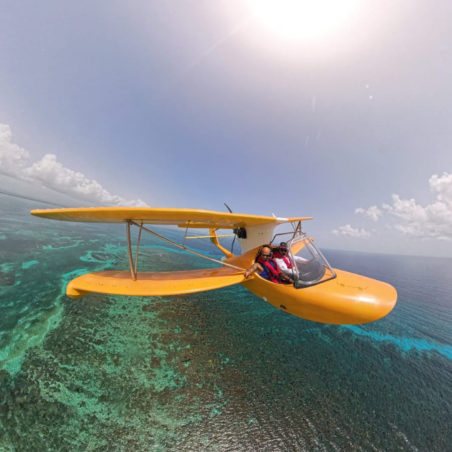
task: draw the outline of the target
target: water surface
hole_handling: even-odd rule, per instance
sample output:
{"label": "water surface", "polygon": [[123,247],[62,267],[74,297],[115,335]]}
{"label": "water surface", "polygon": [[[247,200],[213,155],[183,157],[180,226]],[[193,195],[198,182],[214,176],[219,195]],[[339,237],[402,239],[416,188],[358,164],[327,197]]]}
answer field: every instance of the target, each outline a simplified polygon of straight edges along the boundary
{"label": "water surface", "polygon": [[[29,215],[29,209],[53,207],[0,194],[0,450],[11,451],[335,451],[448,451],[452,442],[452,334],[451,323],[452,259],[392,256],[322,250],[333,266],[390,282],[398,289],[399,300],[393,312],[381,321],[359,326],[324,325],[296,318],[276,309],[239,286],[193,295],[145,298],[92,295],[80,300],[71,300],[64,295],[66,282],[82,273],[110,269],[128,269],[124,225],[91,225],[40,220]],[[148,271],[210,267],[209,263],[149,237],[144,240],[140,266]],[[196,246],[216,257],[216,249],[203,241]],[[178,237],[181,231],[167,230],[169,236]]]}

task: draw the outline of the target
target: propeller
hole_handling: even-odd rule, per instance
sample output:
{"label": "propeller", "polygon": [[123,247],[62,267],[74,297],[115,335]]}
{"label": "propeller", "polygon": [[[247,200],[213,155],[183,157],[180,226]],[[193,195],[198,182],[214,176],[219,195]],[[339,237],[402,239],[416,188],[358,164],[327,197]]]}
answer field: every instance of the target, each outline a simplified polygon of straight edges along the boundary
{"label": "propeller", "polygon": [[229,206],[225,203],[224,204],[231,214],[232,213],[233,213]]}
{"label": "propeller", "polygon": [[[245,228],[237,227],[239,228],[233,229],[234,237],[231,248],[231,253],[233,253],[233,248],[236,238],[246,239],[247,236]],[[230,213],[234,213],[233,212],[229,206],[225,203],[224,204]]]}

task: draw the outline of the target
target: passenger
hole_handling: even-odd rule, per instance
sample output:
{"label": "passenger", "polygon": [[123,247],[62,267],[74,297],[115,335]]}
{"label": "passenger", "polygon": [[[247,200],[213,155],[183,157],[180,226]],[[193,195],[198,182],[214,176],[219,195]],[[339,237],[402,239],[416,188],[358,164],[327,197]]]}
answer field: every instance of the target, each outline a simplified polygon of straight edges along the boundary
{"label": "passenger", "polygon": [[288,254],[287,243],[282,241],[279,246],[278,250],[273,253],[273,257],[276,263],[278,264],[279,268],[283,273],[291,278],[294,278],[294,270],[295,262],[305,263],[309,261],[299,256],[294,256],[292,261],[292,257]]}
{"label": "passenger", "polygon": [[278,265],[272,258],[272,252],[270,246],[264,245],[260,250],[257,258],[254,264],[245,271],[245,278],[249,278],[256,271],[262,278],[267,279],[274,283],[279,284],[293,284],[294,280],[282,272],[280,270]]}

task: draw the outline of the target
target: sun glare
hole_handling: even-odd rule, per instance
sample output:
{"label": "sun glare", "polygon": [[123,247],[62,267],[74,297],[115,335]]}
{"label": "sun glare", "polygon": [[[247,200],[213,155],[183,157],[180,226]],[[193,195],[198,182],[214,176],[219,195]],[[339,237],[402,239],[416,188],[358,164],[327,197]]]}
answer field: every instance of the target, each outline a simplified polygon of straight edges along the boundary
{"label": "sun glare", "polygon": [[272,31],[275,34],[287,39],[306,39],[324,36],[331,33],[341,25],[350,14],[357,4],[359,0],[246,0],[252,13],[256,20]]}

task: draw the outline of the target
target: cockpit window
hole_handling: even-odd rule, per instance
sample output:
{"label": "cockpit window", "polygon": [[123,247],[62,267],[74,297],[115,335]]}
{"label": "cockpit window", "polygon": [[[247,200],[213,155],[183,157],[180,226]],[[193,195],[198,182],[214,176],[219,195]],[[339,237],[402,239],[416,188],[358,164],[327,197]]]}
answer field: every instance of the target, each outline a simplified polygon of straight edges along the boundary
{"label": "cockpit window", "polygon": [[294,288],[302,288],[312,286],[326,281],[335,278],[336,274],[325,258],[307,235],[303,233],[299,236],[294,238],[287,243],[288,247],[288,251],[294,263]]}

